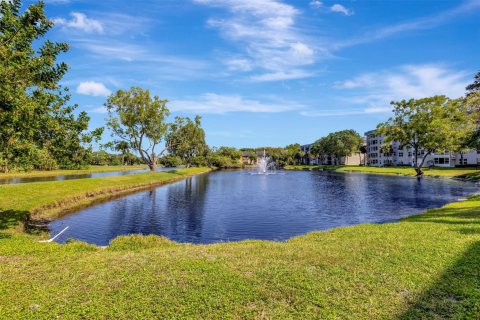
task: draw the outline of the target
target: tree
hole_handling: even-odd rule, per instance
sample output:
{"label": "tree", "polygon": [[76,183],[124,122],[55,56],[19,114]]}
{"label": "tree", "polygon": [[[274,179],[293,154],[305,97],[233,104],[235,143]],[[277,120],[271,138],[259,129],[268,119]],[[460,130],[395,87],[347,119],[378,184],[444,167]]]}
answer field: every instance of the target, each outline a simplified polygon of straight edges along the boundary
{"label": "tree", "polygon": [[208,156],[208,160],[209,166],[220,168],[241,168],[241,160],[242,152],[232,147],[221,147],[211,152]]}
{"label": "tree", "polygon": [[362,143],[362,138],[356,131],[352,130],[342,130],[330,134],[316,141],[312,147],[312,152],[318,156],[323,161],[324,157],[329,155],[334,157],[334,164],[338,164],[341,159],[356,153],[360,152],[360,147]]}
{"label": "tree", "polygon": [[165,139],[169,125],[166,120],[170,113],[166,105],[168,100],[160,100],[157,96],[151,97],[149,91],[138,87],[131,87],[129,91],[119,90],[110,96],[105,104],[108,111],[107,125],[112,131],[112,136],[116,137],[128,143],[130,147],[137,151],[141,158],[149,167],[154,172],[158,157],[168,149],[168,145],[158,152],[157,149],[161,142]]}
{"label": "tree", "polygon": [[323,137],[315,141],[310,150],[310,153],[320,160],[320,163],[323,163],[326,156],[327,156],[328,152],[327,141],[326,137]]}
{"label": "tree", "polygon": [[423,174],[422,168],[427,156],[435,152],[441,152],[457,150],[466,137],[471,133],[474,128],[474,123],[472,119],[468,114],[466,105],[463,99],[450,99],[444,96],[436,96],[427,98],[404,100],[397,102],[392,102],[394,115],[387,122],[380,124],[377,128],[377,133],[385,135],[385,144],[390,147],[393,141],[398,141],[401,145],[406,146],[411,148],[413,152],[413,161],[414,169],[419,177]]}
{"label": "tree", "polygon": [[65,63],[56,63],[57,55],[68,51],[68,44],[41,40],[53,26],[53,22],[47,19],[44,12],[44,2],[32,4],[21,14],[21,0],[0,1],[0,163],[4,172],[21,166],[24,170],[59,166],[65,168],[77,167],[85,163],[91,153],[90,143],[95,139],[99,139],[103,129],[97,129],[92,132],[87,133],[89,118],[86,113],[82,111],[76,118],[73,113],[77,106],[65,106],[69,100],[68,89],[60,87],[59,83],[69,68]]}
{"label": "tree", "polygon": [[301,146],[297,143],[298,144],[292,144],[288,145],[284,148],[286,156],[286,164],[293,165],[300,163],[301,159],[304,155],[301,150]]}
{"label": "tree", "polygon": [[128,142],[124,141],[120,141],[116,143],[114,147],[114,150],[120,152],[122,156],[122,165],[127,165],[126,160],[130,150],[130,146]]}
{"label": "tree", "polygon": [[[363,143],[363,139],[359,149],[360,163],[362,165],[366,165],[366,160],[367,148]],[[362,157],[363,159],[363,164],[362,161]],[[363,158],[362,156],[363,154]]]}
{"label": "tree", "polygon": [[194,159],[198,161],[198,157],[205,157],[208,151],[208,147],[205,141],[205,133],[201,126],[201,116],[196,116],[194,120],[187,118],[176,117],[175,122],[171,124],[166,138],[166,143],[169,147],[168,148],[169,153],[180,158],[188,168],[191,166]]}
{"label": "tree", "polygon": [[474,82],[470,84],[466,87],[467,94],[467,98],[470,95],[480,91],[480,71],[475,75],[474,80]]}
{"label": "tree", "polygon": [[476,129],[469,134],[465,139],[463,143],[460,147],[460,150],[463,157],[463,151],[473,149],[480,150],[480,71],[475,76],[474,82],[466,87],[466,91],[465,104],[467,108],[468,113],[476,124]]}

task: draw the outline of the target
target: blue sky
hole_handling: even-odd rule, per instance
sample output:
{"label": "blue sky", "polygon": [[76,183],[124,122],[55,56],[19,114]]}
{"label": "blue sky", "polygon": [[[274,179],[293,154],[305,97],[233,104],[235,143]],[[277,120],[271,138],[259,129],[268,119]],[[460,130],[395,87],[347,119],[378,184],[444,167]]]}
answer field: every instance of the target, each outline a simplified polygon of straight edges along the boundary
{"label": "blue sky", "polygon": [[[103,105],[108,94],[117,90],[137,86],[150,89],[155,95],[168,100],[172,115],[192,116],[202,114],[208,144],[215,146],[284,146],[291,143],[310,143],[334,130],[355,129],[362,134],[390,116],[390,100],[417,98],[438,94],[459,97],[480,67],[480,0],[460,1],[393,1],[243,0],[116,1],[46,0],[47,17],[55,20],[56,25],[47,37],[53,40],[68,42],[72,49],[60,58],[71,66],[63,82],[71,89],[73,102],[91,115],[91,127],[103,126],[106,115]],[[106,132],[104,142],[110,138]]]}

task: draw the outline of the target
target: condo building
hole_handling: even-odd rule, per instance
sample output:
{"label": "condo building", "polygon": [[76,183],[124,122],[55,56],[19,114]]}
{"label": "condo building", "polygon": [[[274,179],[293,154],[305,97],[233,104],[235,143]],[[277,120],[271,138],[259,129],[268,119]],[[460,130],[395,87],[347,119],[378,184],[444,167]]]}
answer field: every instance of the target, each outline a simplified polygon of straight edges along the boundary
{"label": "condo building", "polygon": [[[407,165],[412,166],[416,156],[419,162],[424,158],[425,151],[421,149],[418,155],[414,154],[414,150],[408,147],[400,145],[397,141],[394,141],[390,150],[383,150],[382,147],[384,144],[384,136],[377,134],[375,130],[372,130],[365,133],[366,140],[367,160],[366,162],[368,166],[396,166]],[[464,165],[476,165],[480,163],[480,152],[476,150],[463,153],[446,152],[448,153],[436,153],[428,155],[424,164],[425,167],[435,166],[442,167],[452,167]]]}

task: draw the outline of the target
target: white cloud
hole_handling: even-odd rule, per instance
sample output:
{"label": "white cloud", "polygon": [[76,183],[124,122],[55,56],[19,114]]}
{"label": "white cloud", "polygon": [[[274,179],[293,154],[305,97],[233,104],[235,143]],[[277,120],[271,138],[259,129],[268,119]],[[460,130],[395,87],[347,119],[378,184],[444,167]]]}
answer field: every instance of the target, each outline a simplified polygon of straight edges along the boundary
{"label": "white cloud", "polygon": [[100,114],[104,114],[108,113],[108,111],[106,107],[102,106],[103,107],[99,107],[91,109],[90,112]]}
{"label": "white cloud", "polygon": [[347,8],[340,4],[335,4],[330,7],[330,9],[331,11],[341,13],[347,16],[350,16],[354,14],[354,12],[350,9]]}
{"label": "white cloud", "polygon": [[311,8],[317,9],[323,6],[323,3],[321,1],[317,0],[311,0],[309,4]]}
{"label": "white cloud", "polygon": [[359,115],[383,114],[389,114],[393,109],[390,107],[368,107],[361,109],[339,109],[321,110],[301,111],[300,114],[307,117],[326,117],[336,116]]}
{"label": "white cloud", "polygon": [[[225,38],[237,44],[242,52],[240,57],[235,59],[243,62],[248,61],[248,68],[244,62],[241,68],[237,68],[236,71],[260,71],[264,73],[277,75],[276,80],[286,80],[292,78],[288,76],[291,69],[297,69],[315,63],[315,50],[309,38],[302,34],[295,25],[295,19],[300,13],[296,8],[275,0],[193,0],[198,3],[227,9],[231,14],[226,18],[220,19],[208,19],[208,25],[218,29]],[[231,62],[227,61],[227,66],[232,70]],[[278,76],[283,74],[287,75],[284,79]]]}
{"label": "white cloud", "polygon": [[234,71],[242,71],[246,72],[252,70],[253,66],[251,61],[247,59],[241,58],[235,58],[231,59],[228,59],[224,61],[225,66],[226,65],[229,70]]}
{"label": "white cloud", "polygon": [[471,0],[464,2],[460,5],[452,9],[441,12],[437,14],[417,19],[383,27],[363,34],[348,40],[338,42],[333,45],[333,49],[339,49],[360,44],[368,43],[411,31],[432,29],[460,15],[472,12],[480,8],[480,0]]}
{"label": "white cloud", "polygon": [[371,115],[375,114],[382,115],[390,114],[392,109],[390,102],[405,99],[415,99],[437,95],[446,95],[452,98],[461,97],[465,91],[465,87],[469,82],[471,74],[465,72],[452,70],[442,65],[426,64],[428,65],[408,65],[381,71],[363,74],[348,80],[334,84],[334,88],[342,91],[335,99],[335,103],[342,107],[325,109],[305,109],[299,113],[304,116],[311,117],[346,116],[351,115]]}
{"label": "white cloud", "polygon": [[334,88],[354,90],[356,96],[351,100],[357,103],[365,103],[371,105],[387,105],[391,100],[396,100],[427,97],[437,95],[444,95],[454,98],[462,96],[465,92],[465,87],[469,81],[469,73],[460,71],[451,70],[441,65],[428,64],[426,65],[408,65],[390,70],[386,70],[365,74],[343,82],[336,83]]}
{"label": "white cloud", "polygon": [[298,103],[274,100],[266,102],[261,102],[257,100],[247,99],[239,95],[221,95],[213,93],[206,93],[201,96],[186,100],[175,100],[170,103],[170,107],[172,111],[179,111],[201,113],[223,114],[233,112],[273,113],[290,111],[302,109],[304,107]]}
{"label": "white cloud", "polygon": [[104,84],[97,82],[92,81],[89,81],[85,82],[81,82],[78,86],[76,91],[80,94],[96,96],[107,96],[111,94],[111,92]]}
{"label": "white cloud", "polygon": [[335,83],[334,87],[337,88],[350,89],[361,88],[365,88],[375,86],[378,80],[378,79],[377,75],[373,74],[364,74],[353,79]]}
{"label": "white cloud", "polygon": [[261,82],[276,81],[286,80],[299,79],[305,78],[314,76],[313,75],[313,74],[306,71],[300,70],[292,70],[288,71],[281,71],[277,72],[267,73],[256,75],[251,77],[252,80]]}
{"label": "white cloud", "polygon": [[62,28],[66,30],[73,29],[78,30],[89,33],[103,33],[104,29],[103,30],[103,25],[100,21],[93,19],[88,18],[85,14],[78,12],[73,12],[69,14],[73,17],[69,20],[62,18],[57,18],[53,20],[56,25],[62,26]]}

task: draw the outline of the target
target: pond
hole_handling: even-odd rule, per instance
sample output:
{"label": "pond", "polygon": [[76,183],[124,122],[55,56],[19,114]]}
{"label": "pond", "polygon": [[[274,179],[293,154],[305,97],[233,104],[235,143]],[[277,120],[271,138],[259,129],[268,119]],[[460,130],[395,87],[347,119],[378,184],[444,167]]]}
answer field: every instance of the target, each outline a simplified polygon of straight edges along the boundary
{"label": "pond", "polygon": [[[100,172],[85,174],[58,175],[54,176],[34,177],[1,178],[0,179],[0,184],[17,184],[21,183],[42,182],[54,181],[71,180],[102,177],[119,176],[140,173],[148,172],[148,169],[136,169],[132,170],[124,171]],[[176,168],[156,168],[157,172],[158,171],[174,170]]]}
{"label": "pond", "polygon": [[131,234],[152,234],[161,235],[178,242],[197,243],[211,243],[249,239],[284,240],[313,231],[366,223],[379,223],[396,221],[403,217],[421,212],[428,208],[438,207],[479,191],[476,183],[447,179],[373,175],[356,173],[311,172],[299,171],[279,171],[272,175],[260,175],[245,171],[220,171],[200,175],[178,182],[133,194],[89,207],[50,223],[49,227],[53,236],[68,225],[68,230],[56,240],[62,243],[70,237],[98,245],[106,245],[116,236]]}

